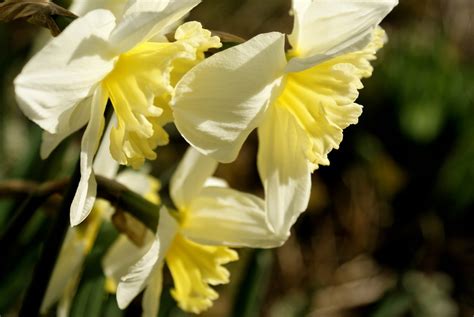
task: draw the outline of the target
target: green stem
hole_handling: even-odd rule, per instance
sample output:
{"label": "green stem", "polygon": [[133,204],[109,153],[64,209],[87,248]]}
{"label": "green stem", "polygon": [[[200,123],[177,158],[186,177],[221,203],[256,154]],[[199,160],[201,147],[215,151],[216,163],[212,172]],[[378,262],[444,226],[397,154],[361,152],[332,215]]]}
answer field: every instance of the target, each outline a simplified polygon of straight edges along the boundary
{"label": "green stem", "polygon": [[39,315],[40,310],[47,288],[50,279],[57,259],[59,255],[64,238],[69,227],[69,213],[70,207],[80,180],[80,165],[78,161],[73,176],[70,182],[58,213],[47,238],[43,245],[42,252],[34,272],[33,278],[26,293],[19,315],[26,317]]}
{"label": "green stem", "polygon": [[[107,200],[114,206],[128,212],[140,221],[151,230],[155,232],[159,219],[159,211],[160,206],[149,201],[140,195],[132,191],[125,186],[113,180],[100,176],[96,176],[97,184],[97,197]],[[29,219],[34,211],[49,198],[52,194],[59,193],[69,184],[69,178],[46,182],[40,185],[34,182],[15,180],[10,180],[0,183],[0,198],[15,196],[22,197],[32,195],[27,200],[7,228],[13,227],[18,229],[7,229],[1,236],[3,240],[8,234],[8,230],[13,232],[23,227],[25,221]]]}
{"label": "green stem", "polygon": [[149,201],[140,195],[130,190],[123,185],[115,181],[100,176],[96,176],[98,187],[98,197],[108,200],[112,205],[117,206],[128,212],[143,223],[147,227],[154,232],[156,231],[159,219],[159,210],[160,206]]}

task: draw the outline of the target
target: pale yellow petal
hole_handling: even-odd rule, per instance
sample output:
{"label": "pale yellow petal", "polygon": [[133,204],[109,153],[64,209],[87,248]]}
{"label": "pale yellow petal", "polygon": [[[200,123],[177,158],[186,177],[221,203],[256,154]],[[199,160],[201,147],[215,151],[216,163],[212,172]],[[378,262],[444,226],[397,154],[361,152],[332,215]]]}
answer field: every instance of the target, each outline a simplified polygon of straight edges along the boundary
{"label": "pale yellow petal", "polygon": [[285,241],[281,237],[273,233],[266,220],[265,209],[265,203],[261,198],[229,188],[219,187],[204,187],[197,197],[193,199],[188,209],[181,212],[181,233],[189,239],[199,243],[220,246],[224,245],[234,247],[270,248],[279,246]]}
{"label": "pale yellow petal", "polygon": [[278,105],[272,107],[258,130],[259,141],[258,160],[258,169],[265,191],[266,215],[269,225],[273,228],[274,234],[284,240],[288,238],[290,229],[295,222],[300,213],[306,210],[309,201],[311,185],[310,167],[304,151],[308,141],[304,132],[290,113]]}
{"label": "pale yellow petal", "polygon": [[160,300],[163,284],[163,261],[154,269],[154,271],[151,276],[147,287],[144,292],[142,302],[142,317],[157,317],[159,312],[160,304]]}
{"label": "pale yellow petal", "polygon": [[170,194],[174,204],[180,209],[186,209],[192,201],[199,193],[202,189],[207,179],[212,176],[216,169],[218,164],[215,160],[210,157],[202,155],[198,151],[191,147],[189,147],[170,180]]}
{"label": "pale yellow petal", "polygon": [[284,54],[284,34],[274,32],[259,35],[242,44],[238,45],[215,54],[208,58],[188,72],[178,83],[172,103],[176,126],[185,139],[203,154],[210,155],[215,159],[221,162],[229,162],[235,159],[243,143],[252,130],[256,128],[260,122],[270,100],[280,81],[286,62]]}
{"label": "pale yellow petal", "polygon": [[189,69],[204,59],[204,52],[211,47],[217,47],[221,45],[218,37],[212,37],[210,31],[203,29],[199,22],[189,22],[179,27],[176,32],[176,42],[148,42],[142,43],[120,56],[115,68],[107,77],[104,82],[106,88],[109,92],[112,103],[117,116],[117,124],[111,134],[111,154],[121,164],[130,165],[135,168],[140,167],[146,159],[152,160],[156,158],[155,147],[168,144],[168,135],[162,126],[172,120],[172,115],[169,103],[173,89],[173,84]]}

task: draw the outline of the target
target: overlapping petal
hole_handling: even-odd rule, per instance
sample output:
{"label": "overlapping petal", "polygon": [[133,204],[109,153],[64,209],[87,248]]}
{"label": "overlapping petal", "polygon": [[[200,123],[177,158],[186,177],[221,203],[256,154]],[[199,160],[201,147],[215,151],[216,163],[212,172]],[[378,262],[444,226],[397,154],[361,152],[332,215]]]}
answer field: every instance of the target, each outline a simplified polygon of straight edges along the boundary
{"label": "overlapping petal", "polygon": [[49,133],[67,133],[64,129],[59,132],[59,124],[70,117],[63,117],[64,113],[76,106],[86,98],[92,95],[98,84],[112,69],[116,58],[110,54],[110,47],[106,40],[115,26],[115,18],[111,12],[104,10],[96,10],[73,22],[59,36],[49,43],[29,61],[15,80],[15,91],[20,108],[29,118]]}
{"label": "overlapping petal", "polygon": [[114,47],[117,53],[123,53],[133,48],[139,43],[144,42],[156,35],[163,29],[176,22],[189,12],[192,8],[199,4],[201,0],[175,0],[159,1],[137,0],[135,1],[130,1],[126,9],[122,19],[112,33],[109,40]]}
{"label": "overlapping petal", "polygon": [[170,181],[170,194],[175,205],[180,209],[186,209],[193,199],[198,195],[208,178],[212,176],[216,169],[218,164],[214,159],[204,156],[192,148],[189,148],[178,166]]}
{"label": "overlapping petal", "polygon": [[56,131],[54,134],[44,131],[43,131],[40,155],[43,159],[47,158],[51,153],[62,141],[85,125],[89,122],[92,96],[83,100],[76,106],[72,107],[65,111],[59,116]]}
{"label": "overlapping petal", "polygon": [[[98,149],[94,160],[93,169],[96,175],[98,175],[112,179],[115,178],[119,169],[119,163],[113,159],[109,150],[110,146],[110,134],[113,126],[116,122],[116,117],[117,116],[113,115],[103,135],[102,140]],[[43,141],[44,144],[44,138]]]}
{"label": "overlapping petal", "polygon": [[81,176],[80,181],[71,205],[71,209],[70,218],[72,226],[78,225],[81,222],[88,216],[93,206],[95,201],[97,185],[92,167],[94,156],[98,148],[104,127],[104,113],[108,97],[106,93],[102,88],[97,88],[92,98],[90,120],[82,138],[80,157],[80,170]]}
{"label": "overlapping petal", "polygon": [[178,227],[178,223],[169,214],[166,208],[163,206],[160,210],[160,218],[155,239],[148,250],[143,257],[128,270],[128,274],[122,277],[117,289],[117,301],[120,308],[123,309],[128,306],[133,299],[147,286],[150,281],[150,277],[156,269],[161,269],[162,263],[167,252],[176,234]]}
{"label": "overlapping petal", "polygon": [[142,302],[142,317],[154,317],[158,316],[160,305],[160,298],[162,290],[163,284],[163,262],[160,262],[154,270],[149,280],[147,287],[144,292]]}
{"label": "overlapping petal", "polygon": [[137,246],[129,240],[127,236],[123,235],[119,236],[108,250],[102,260],[102,266],[105,276],[109,279],[109,283],[116,288],[119,282],[121,277],[126,275],[130,267],[141,259],[151,247],[154,239],[152,234],[150,234],[151,238],[147,236],[147,243],[142,247]]}
{"label": "overlapping petal", "polygon": [[309,163],[304,152],[306,138],[303,132],[290,113],[281,107],[276,106],[270,108],[264,121],[259,128],[258,132],[259,138],[258,167],[265,191],[266,211],[266,216],[276,235],[286,239],[289,234],[289,230],[296,220],[300,213],[306,209],[310,197],[311,179],[310,175],[311,171]]}
{"label": "overlapping petal", "polygon": [[160,242],[157,238],[153,243],[145,255],[129,269],[128,274],[122,277],[117,289],[117,300],[119,308],[123,309],[127,307],[134,298],[147,286],[149,278],[154,269],[159,258]]}
{"label": "overlapping petal", "polygon": [[229,162],[235,159],[241,146],[249,134],[259,123],[274,92],[277,88],[284,67],[286,63],[284,52],[284,35],[280,33],[268,33],[259,35],[244,43],[218,53],[202,62],[186,74],[177,85],[174,98],[172,102],[176,126],[187,141],[204,154],[209,155],[221,162]]}
{"label": "overlapping petal", "polygon": [[[274,234],[267,224],[265,212],[265,202],[260,198],[253,195],[240,192],[229,188],[217,187],[205,187],[191,203],[183,216],[181,227],[182,234],[188,238],[198,243],[209,245],[225,245],[235,247],[246,247],[269,248],[279,246],[285,241]],[[212,228],[212,233],[209,232],[209,228]]]}
{"label": "overlapping petal", "polygon": [[336,56],[363,49],[370,41],[374,29],[391,10],[398,4],[398,0],[293,0],[293,9],[295,17],[293,33],[289,35],[289,40],[294,50],[289,54],[293,57],[289,62],[287,68],[288,72],[301,71]]}

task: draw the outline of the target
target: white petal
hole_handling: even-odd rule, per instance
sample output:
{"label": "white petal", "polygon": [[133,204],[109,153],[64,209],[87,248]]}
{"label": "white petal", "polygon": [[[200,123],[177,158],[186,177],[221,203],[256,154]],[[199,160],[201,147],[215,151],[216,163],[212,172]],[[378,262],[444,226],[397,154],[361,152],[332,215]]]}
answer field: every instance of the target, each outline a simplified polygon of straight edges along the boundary
{"label": "white petal", "polygon": [[147,232],[147,243],[141,248],[137,246],[129,240],[127,236],[123,235],[120,235],[108,250],[102,260],[102,266],[105,276],[114,280],[115,283],[118,284],[122,276],[126,275],[130,267],[141,259],[151,247],[151,245],[154,240],[153,234]]}
{"label": "white petal", "polygon": [[144,256],[128,270],[128,274],[122,277],[117,289],[117,300],[119,308],[122,309],[126,308],[130,303],[146,286],[150,275],[155,267],[159,257],[160,246],[160,242],[157,238],[153,243]]}
{"label": "white petal", "polygon": [[142,301],[142,317],[154,317],[158,316],[159,309],[160,305],[160,298],[162,290],[163,278],[163,261],[154,270],[151,276],[147,287],[144,293]]}
{"label": "white petal", "polygon": [[220,178],[214,177],[210,177],[205,181],[204,186],[205,187],[229,187],[229,185],[226,180]]}
{"label": "white petal", "polygon": [[29,61],[15,80],[15,89],[17,100],[22,111],[33,121],[50,133],[58,133],[58,126],[62,119],[63,113],[67,111],[91,95],[99,82],[113,69],[114,57],[110,55],[110,48],[106,40],[115,25],[115,18],[109,11],[101,10],[96,10],[73,22],[57,37],[52,40]]}
{"label": "white petal", "polygon": [[113,159],[110,152],[110,134],[112,129],[116,124],[116,115],[114,114],[111,119],[104,134],[100,145],[94,160],[93,168],[96,175],[103,176],[111,179],[115,178],[119,168],[118,162]]}
{"label": "white petal", "polygon": [[193,198],[198,195],[208,178],[213,175],[218,165],[217,161],[201,154],[194,149],[189,147],[177,168],[170,181],[170,195],[175,205],[180,209],[186,208]]}
{"label": "white petal", "polygon": [[259,35],[244,43],[218,53],[203,61],[186,74],[180,81],[176,87],[174,100],[172,101],[176,126],[186,140],[204,154],[210,155],[221,162],[231,162],[236,158],[241,146],[249,134],[259,123],[273,92],[280,81],[282,72],[286,64],[284,52],[284,34],[274,32]]}
{"label": "white petal", "polygon": [[80,102],[78,105],[67,110],[60,115],[56,133],[52,134],[46,131],[43,132],[40,153],[42,159],[47,158],[51,153],[64,139],[84,126],[88,121],[90,117],[90,112],[92,97],[89,97]]}
{"label": "white petal", "polygon": [[146,287],[150,280],[150,276],[154,270],[156,268],[162,265],[167,251],[176,234],[178,228],[178,224],[171,215],[170,216],[166,208],[162,207],[160,211],[160,220],[158,226],[156,237],[151,246],[144,256],[135,264],[130,268],[127,275],[122,277],[117,289],[117,300],[119,308],[123,309],[128,306],[133,299]]}
{"label": "white petal", "polygon": [[202,191],[192,202],[185,214],[181,230],[182,234],[200,244],[215,245],[223,245],[235,247],[244,247],[267,248],[280,246],[284,241],[281,237],[275,235],[267,224],[264,210],[265,204],[263,200],[253,195],[240,192],[229,188],[215,187],[206,187]]}
{"label": "white petal", "polygon": [[71,6],[70,6],[69,10],[79,16],[82,16],[91,11],[97,9],[106,9],[112,12],[116,17],[120,17],[124,10],[127,0],[75,0]]}
{"label": "white petal", "polygon": [[80,168],[81,178],[74,198],[71,205],[70,215],[71,225],[74,226],[82,222],[89,214],[95,201],[97,185],[92,168],[94,156],[97,150],[104,127],[104,113],[108,97],[105,91],[99,87],[95,92],[92,99],[92,105],[89,123],[82,138],[80,158]]}
{"label": "white petal", "polygon": [[258,130],[259,138],[258,167],[265,191],[266,213],[269,223],[280,237],[288,237],[290,229],[301,212],[305,210],[309,201],[311,185],[310,167],[303,150],[304,146],[300,143],[306,139],[297,123],[286,109],[279,107],[273,107],[269,110],[269,114]]}
{"label": "white petal", "polygon": [[293,0],[293,8],[295,19],[293,32],[288,37],[296,56],[289,61],[287,71],[292,72],[304,70],[335,56],[362,49],[369,43],[373,30],[392,9],[398,4],[398,0],[312,0]]}
{"label": "white petal", "polygon": [[149,0],[128,0],[125,7],[124,13],[124,17],[143,12],[160,12],[167,8],[166,7],[170,5],[170,0],[151,1]]}
{"label": "white petal", "polygon": [[111,43],[115,46],[117,52],[124,52],[129,50],[139,43],[149,40],[155,35],[159,34],[161,30],[176,22],[189,12],[193,8],[200,3],[200,0],[174,0],[162,1],[136,0],[130,2],[123,18],[112,33],[110,39]]}
{"label": "white petal", "polygon": [[141,195],[141,196],[145,196],[153,191],[154,186],[153,185],[154,179],[150,176],[140,171],[129,169],[127,169],[119,173],[116,180],[127,187],[131,190]]}

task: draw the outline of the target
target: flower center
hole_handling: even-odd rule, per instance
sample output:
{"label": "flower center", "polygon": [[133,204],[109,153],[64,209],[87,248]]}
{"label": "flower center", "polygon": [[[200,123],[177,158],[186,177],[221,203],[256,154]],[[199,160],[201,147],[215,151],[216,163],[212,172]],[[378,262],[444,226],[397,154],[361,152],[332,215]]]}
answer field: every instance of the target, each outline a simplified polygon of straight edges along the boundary
{"label": "flower center", "polygon": [[321,165],[329,165],[328,153],[333,149],[337,149],[343,137],[343,129],[352,124],[356,124],[363,108],[354,102],[358,96],[358,89],[362,88],[361,78],[371,76],[372,70],[369,61],[375,58],[375,53],[383,44],[384,33],[378,28],[374,33],[372,41],[363,50],[339,56],[300,72],[290,73],[286,76],[284,88],[274,104],[287,110],[305,133],[307,140],[302,140],[300,144],[306,144],[305,153],[309,161],[313,164],[313,169]]}
{"label": "flower center", "polygon": [[168,136],[162,126],[173,120],[169,103],[174,85],[188,70],[204,58],[204,51],[211,47],[220,47],[219,39],[211,36],[210,32],[202,28],[198,22],[188,22],[179,27],[175,34],[176,42],[145,42],[138,45],[129,51],[120,55],[114,69],[104,80],[103,84],[108,93],[117,117],[117,124],[111,131],[111,154],[120,163],[137,168],[141,166],[145,159],[156,159],[154,149],[160,145],[168,144]]}

